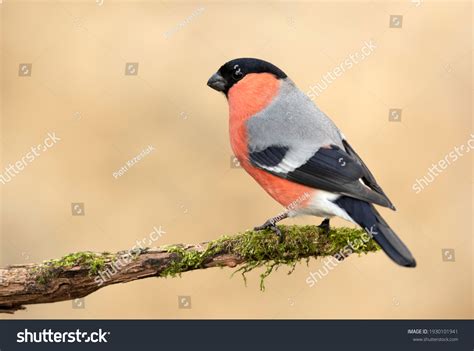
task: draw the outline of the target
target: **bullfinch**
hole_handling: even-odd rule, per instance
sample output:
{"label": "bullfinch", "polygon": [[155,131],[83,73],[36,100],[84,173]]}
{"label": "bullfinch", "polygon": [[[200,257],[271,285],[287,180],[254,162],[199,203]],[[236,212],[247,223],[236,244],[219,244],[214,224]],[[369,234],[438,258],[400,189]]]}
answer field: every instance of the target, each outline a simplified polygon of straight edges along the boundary
{"label": "bullfinch", "polygon": [[242,166],[269,195],[286,208],[284,213],[268,220],[256,230],[269,228],[281,235],[276,223],[284,218],[302,215],[312,215],[325,218],[320,226],[329,230],[329,218],[336,216],[361,226],[380,246],[393,261],[402,266],[415,267],[416,261],[408,249],[375,208],[374,204],[395,210],[394,206],[377,182],[373,175],[331,119],[320,110],[307,95],[303,93],[283,71],[271,63],[256,58],[238,58],[225,63],[207,82],[208,86],[226,95],[229,108],[229,129],[231,146],[236,157]]}

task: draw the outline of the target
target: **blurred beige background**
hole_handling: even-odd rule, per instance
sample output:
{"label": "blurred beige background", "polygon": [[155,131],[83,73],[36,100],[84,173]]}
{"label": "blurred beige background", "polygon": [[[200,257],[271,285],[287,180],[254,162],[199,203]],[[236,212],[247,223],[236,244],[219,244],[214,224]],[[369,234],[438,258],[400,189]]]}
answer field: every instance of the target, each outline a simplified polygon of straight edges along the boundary
{"label": "blurred beige background", "polygon": [[[51,2],[2,0],[1,5],[1,173],[53,132],[61,139],[8,182],[1,184],[1,266],[23,262],[37,262],[81,250],[110,251],[128,249],[160,225],[166,233],[153,245],[204,241],[250,228],[282,210],[243,170],[232,167],[227,131],[227,104],[224,97],[206,86],[207,78],[229,59],[246,56],[263,58],[279,66],[305,91],[371,39],[377,44],[371,55],[342,74],[323,91],[315,102],[334,120],[369,165],[399,211],[380,210],[417,257],[417,269],[398,268],[382,253],[347,259],[310,289],[305,278],[323,267],[323,260],[311,260],[308,267],[302,263],[290,277],[284,268],[268,277],[264,294],[258,288],[260,271],[249,274],[247,288],[238,274],[230,279],[231,269],[196,271],[175,279],[149,279],[106,288],[86,297],[81,306],[70,302],[31,306],[25,311],[1,318],[473,318],[472,151],[459,158],[417,195],[411,186],[428,172],[428,168],[469,139],[472,128],[472,4],[467,1],[335,2],[275,3],[213,2],[118,2],[105,0]],[[156,149],[118,178],[112,175],[150,144]],[[191,309],[178,308],[178,296],[189,296]],[[126,75],[126,63],[138,63],[138,75]],[[401,109],[401,121],[389,121],[389,109]],[[72,203],[84,203],[84,216],[73,215]],[[300,218],[286,222],[319,224],[320,218]],[[338,219],[333,225],[348,225]]]}

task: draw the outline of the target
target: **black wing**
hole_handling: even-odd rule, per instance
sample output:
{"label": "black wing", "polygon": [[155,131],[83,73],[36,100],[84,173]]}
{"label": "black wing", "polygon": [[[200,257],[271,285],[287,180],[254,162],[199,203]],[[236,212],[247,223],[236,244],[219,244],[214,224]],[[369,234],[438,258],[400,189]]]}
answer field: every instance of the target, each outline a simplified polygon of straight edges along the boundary
{"label": "black wing", "polygon": [[[354,158],[345,151],[335,145],[331,145],[319,149],[306,163],[290,172],[279,172],[276,170],[281,162],[285,163],[284,158],[289,149],[283,146],[272,146],[258,152],[254,152],[250,153],[249,158],[253,165],[282,178],[314,188],[349,196],[372,203],[387,207],[392,207],[391,203],[384,194],[373,190],[359,180],[365,176],[364,168],[358,160]],[[268,168],[274,168],[270,171]]]}
{"label": "black wing", "polygon": [[351,146],[344,138],[342,142],[345,148],[346,152],[356,160],[362,168],[363,172],[362,181],[369,187],[376,192],[380,194],[385,197],[389,204],[389,208],[396,210],[395,207],[379,185],[373,175],[360,157]]}

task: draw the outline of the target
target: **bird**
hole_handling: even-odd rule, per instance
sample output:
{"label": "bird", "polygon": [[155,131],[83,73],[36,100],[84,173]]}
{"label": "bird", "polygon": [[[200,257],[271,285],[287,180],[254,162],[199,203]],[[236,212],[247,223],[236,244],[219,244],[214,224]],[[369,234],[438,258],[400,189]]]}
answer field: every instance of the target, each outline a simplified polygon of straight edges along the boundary
{"label": "bird", "polygon": [[372,173],[332,120],[279,68],[271,63],[257,58],[238,58],[226,62],[208,79],[207,86],[224,94],[228,103],[230,143],[235,156],[241,165],[271,197],[285,207],[285,212],[269,219],[255,230],[271,229],[281,237],[281,232],[276,223],[286,218],[304,215],[311,215],[324,218],[320,226],[328,232],[331,217],[339,217],[363,228],[379,245],[389,258],[400,266],[415,267],[416,261],[408,248],[385,221],[374,205],[385,207],[395,211],[395,207],[376,180]]}

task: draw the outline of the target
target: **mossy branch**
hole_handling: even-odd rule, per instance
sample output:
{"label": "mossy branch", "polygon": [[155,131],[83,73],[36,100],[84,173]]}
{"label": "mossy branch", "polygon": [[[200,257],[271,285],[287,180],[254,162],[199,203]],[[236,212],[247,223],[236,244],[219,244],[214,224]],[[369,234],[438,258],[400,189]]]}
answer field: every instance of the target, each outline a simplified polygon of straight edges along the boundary
{"label": "mossy branch", "polygon": [[183,244],[133,251],[125,251],[110,253],[79,252],[38,264],[27,264],[13,265],[0,270],[0,312],[11,313],[29,304],[49,303],[80,298],[108,285],[127,282],[150,277],[173,277],[188,271],[213,267],[235,267],[240,265],[236,272],[246,273],[257,267],[265,267],[261,276],[261,289],[264,289],[263,281],[274,269],[281,265],[289,265],[291,274],[299,260],[315,257],[332,256],[342,259],[351,253],[366,253],[378,250],[378,246],[363,230],[348,228],[332,228],[329,233],[325,233],[317,226],[279,226],[284,236],[282,240],[270,231],[247,231],[234,236],[225,236],[213,241],[192,245]]}

